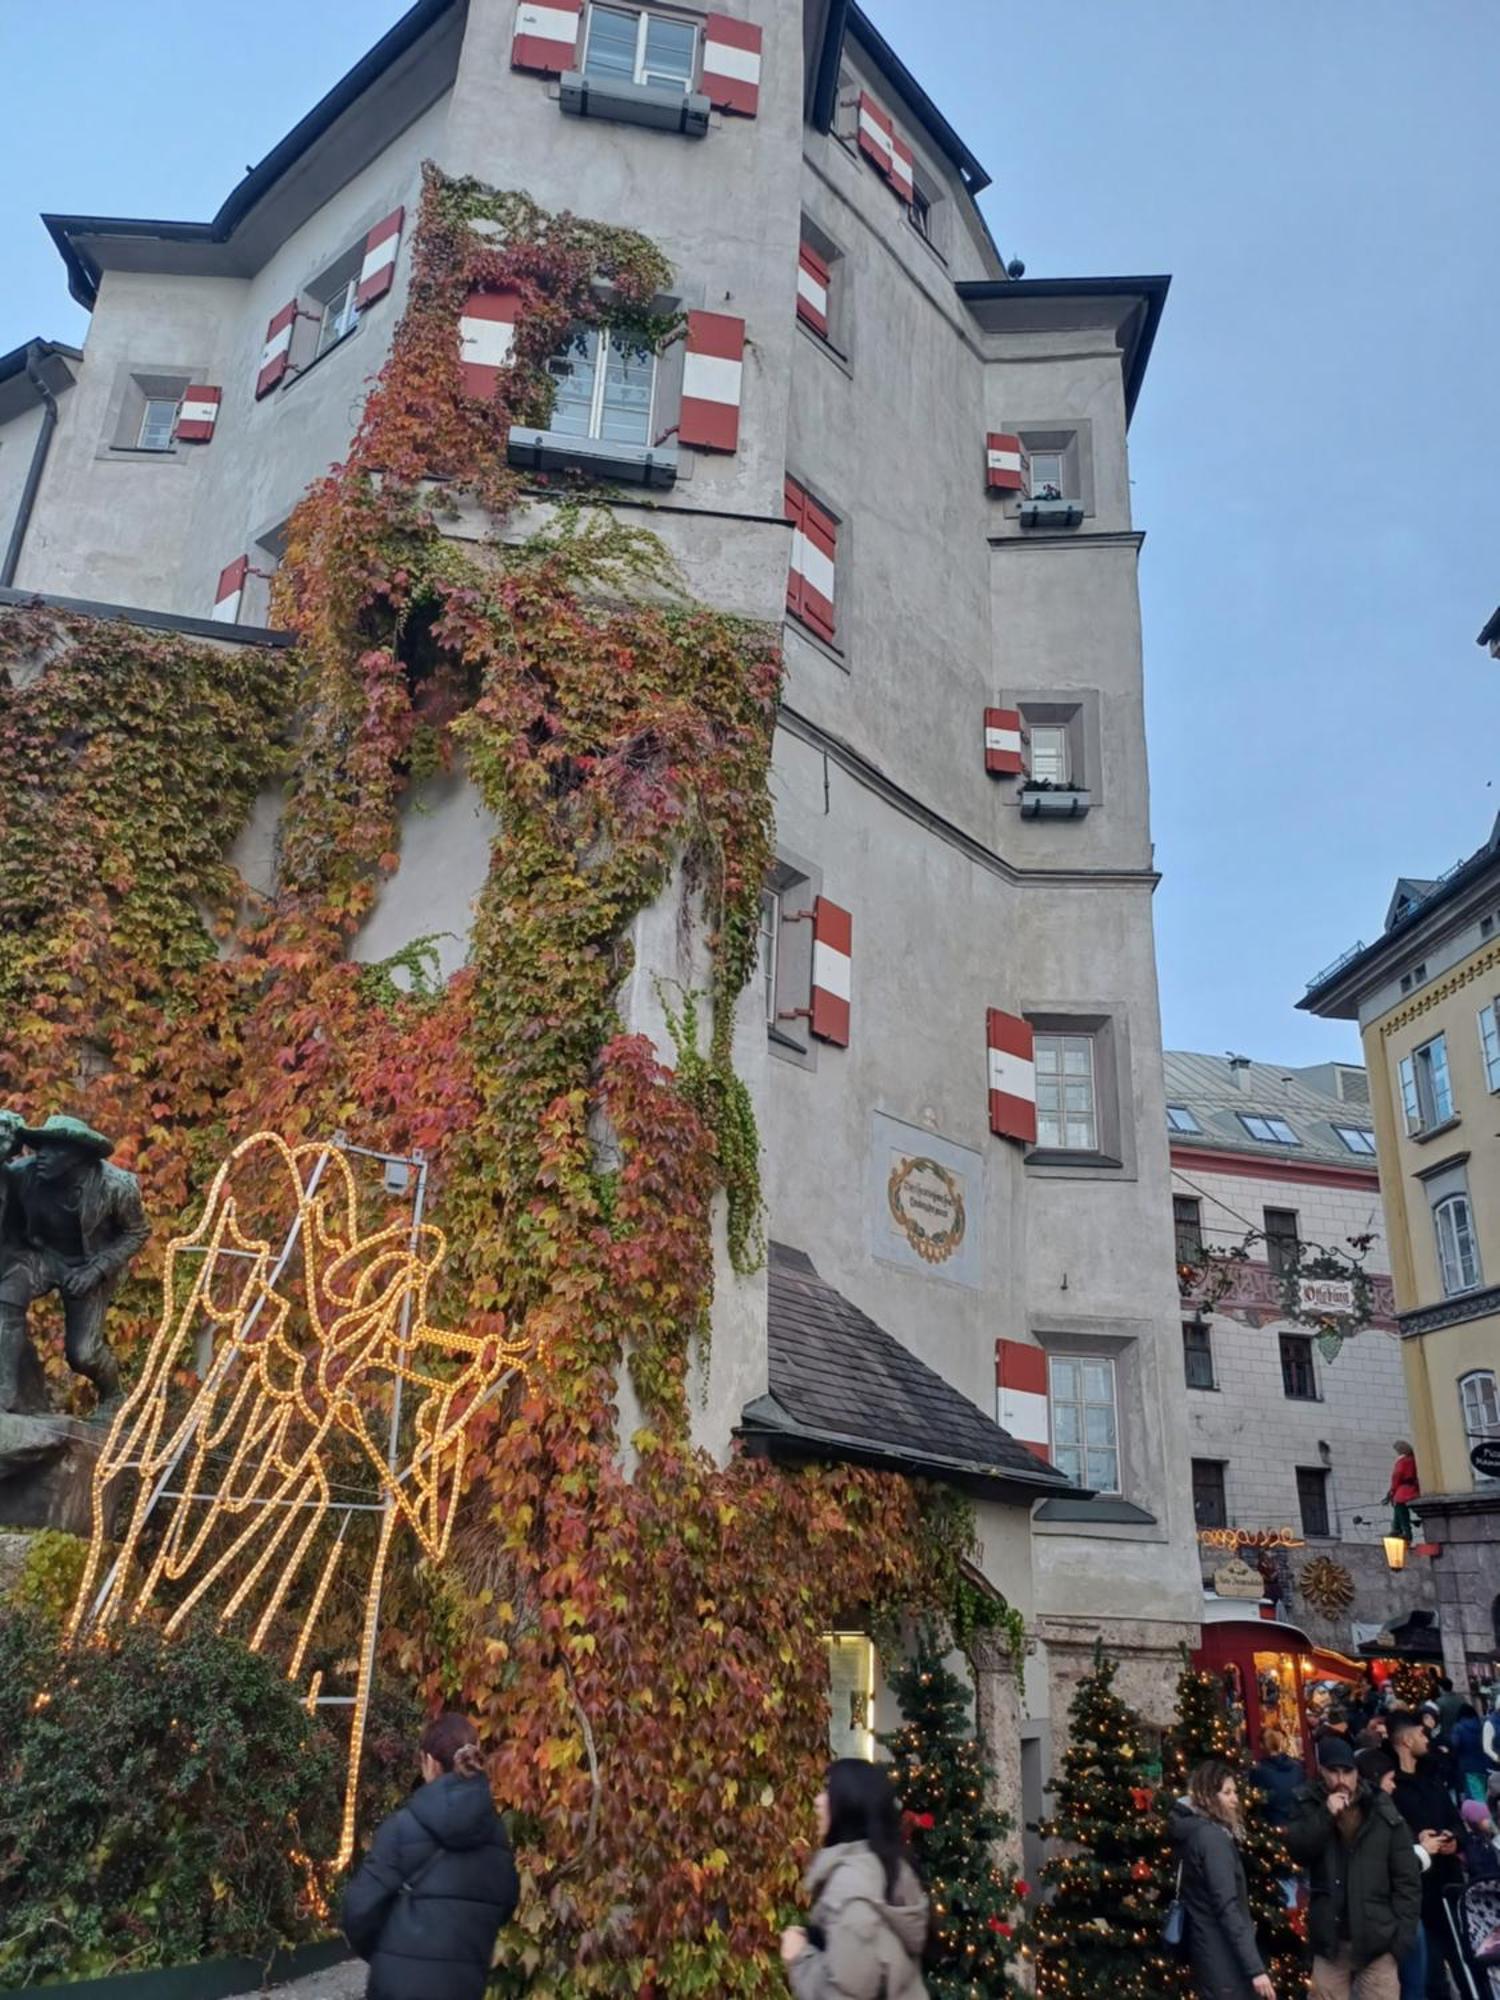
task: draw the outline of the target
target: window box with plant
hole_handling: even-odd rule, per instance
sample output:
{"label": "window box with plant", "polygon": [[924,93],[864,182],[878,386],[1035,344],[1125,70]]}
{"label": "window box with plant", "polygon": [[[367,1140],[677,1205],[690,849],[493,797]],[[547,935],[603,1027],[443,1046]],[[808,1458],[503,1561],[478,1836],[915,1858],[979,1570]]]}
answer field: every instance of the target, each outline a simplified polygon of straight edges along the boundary
{"label": "window box with plant", "polygon": [[1091,795],[1087,789],[1045,777],[1027,776],[1022,783],[1019,796],[1021,815],[1028,818],[1073,819],[1084,817],[1090,809]]}

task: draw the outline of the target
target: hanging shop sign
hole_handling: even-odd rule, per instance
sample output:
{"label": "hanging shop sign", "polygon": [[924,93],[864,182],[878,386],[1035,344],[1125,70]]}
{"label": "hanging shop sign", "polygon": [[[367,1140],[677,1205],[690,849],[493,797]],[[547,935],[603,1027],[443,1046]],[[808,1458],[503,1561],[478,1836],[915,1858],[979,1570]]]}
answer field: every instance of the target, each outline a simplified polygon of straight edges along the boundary
{"label": "hanging shop sign", "polygon": [[1259,1571],[1237,1556],[1215,1572],[1212,1580],[1215,1593],[1221,1598],[1260,1600],[1265,1594],[1265,1582]]}
{"label": "hanging shop sign", "polygon": [[1233,1551],[1246,1548],[1266,1549],[1281,1548],[1296,1548],[1304,1546],[1304,1539],[1288,1526],[1272,1528],[1248,1529],[1233,1527],[1213,1527],[1198,1529],[1198,1540],[1203,1547],[1229,1550]]}
{"label": "hanging shop sign", "polygon": [[1474,1445],[1469,1452],[1469,1461],[1474,1471],[1487,1478],[1500,1478],[1500,1439],[1487,1439]]}
{"label": "hanging shop sign", "polygon": [[1306,1315],[1354,1316],[1356,1310],[1356,1289],[1354,1281],[1303,1275],[1297,1281],[1299,1311]]}

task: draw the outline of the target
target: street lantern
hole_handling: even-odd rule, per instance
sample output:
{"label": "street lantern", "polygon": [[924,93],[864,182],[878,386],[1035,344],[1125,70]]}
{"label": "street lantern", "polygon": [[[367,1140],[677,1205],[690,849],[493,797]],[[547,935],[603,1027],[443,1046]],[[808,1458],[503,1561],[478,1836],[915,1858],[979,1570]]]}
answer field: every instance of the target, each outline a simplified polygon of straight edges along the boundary
{"label": "street lantern", "polygon": [[1401,1571],[1405,1567],[1407,1552],[1407,1542],[1402,1536],[1388,1535],[1383,1538],[1383,1544],[1388,1567],[1393,1572]]}

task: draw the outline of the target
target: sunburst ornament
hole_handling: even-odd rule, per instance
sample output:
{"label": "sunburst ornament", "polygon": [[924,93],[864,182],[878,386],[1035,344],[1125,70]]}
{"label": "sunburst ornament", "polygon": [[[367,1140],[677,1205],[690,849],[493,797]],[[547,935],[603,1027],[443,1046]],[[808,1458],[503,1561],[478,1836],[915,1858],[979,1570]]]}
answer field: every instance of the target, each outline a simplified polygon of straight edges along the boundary
{"label": "sunburst ornament", "polygon": [[[348,1707],[351,1723],[339,1868],[352,1855],[356,1788],[374,1667],[382,1584],[394,1542],[405,1528],[433,1564],[445,1559],[461,1492],[470,1418],[525,1363],[520,1345],[436,1328],[427,1317],[427,1296],[447,1253],[443,1232],[423,1222],[426,1163],[373,1154],[412,1189],[408,1217],[365,1234],[349,1148],[338,1142],[295,1146],[263,1132],[237,1146],[218,1171],[197,1227],[167,1246],[161,1318],[140,1375],[117,1414],[93,1472],[93,1535],[69,1633],[102,1633],[153,1610],[171,1635],[197,1611],[281,1663],[311,1708]],[[324,1693],[324,1675],[339,1663],[313,1664],[331,1587],[357,1564],[363,1565],[361,1641],[345,1694]],[[109,1542],[121,1545],[100,1583]]]}
{"label": "sunburst ornament", "polygon": [[1325,1617],[1335,1617],[1346,1611],[1353,1602],[1355,1594],[1354,1581],[1348,1569],[1326,1556],[1318,1556],[1305,1566],[1298,1577],[1297,1584],[1308,1603]]}

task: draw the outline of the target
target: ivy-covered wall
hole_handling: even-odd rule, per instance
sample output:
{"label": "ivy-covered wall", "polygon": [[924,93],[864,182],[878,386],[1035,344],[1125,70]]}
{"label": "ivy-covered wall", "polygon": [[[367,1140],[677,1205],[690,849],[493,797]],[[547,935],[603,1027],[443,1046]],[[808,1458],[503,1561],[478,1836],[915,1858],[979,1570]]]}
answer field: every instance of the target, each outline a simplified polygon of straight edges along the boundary
{"label": "ivy-covered wall", "polygon": [[[689,1356],[707,1338],[715,1259],[752,1270],[760,1254],[758,1148],[748,1095],[731,1059],[735,1002],[755,963],[758,894],[770,851],[769,746],[780,670],[771,634],[676,593],[654,537],[567,496],[529,539],[503,539],[518,496],[504,435],[550,409],[545,361],[571,326],[608,321],[657,337],[648,312],[668,273],[650,242],[428,170],[407,312],[346,462],[295,513],[275,611],[298,638],[293,654],[204,646],[38,610],[0,618],[0,1097],[34,1116],[67,1104],[122,1136],[157,1229],[116,1314],[126,1360],[152,1321],[152,1263],[232,1140],[259,1126],[432,1156],[436,1217],[453,1245],[441,1315],[531,1344],[525,1388],[477,1416],[463,1520],[445,1573],[413,1577],[387,1601],[386,1667],[481,1721],[499,1794],[515,1810],[528,1896],[509,1950],[513,1990],[555,1995],[779,1992],[775,1931],[791,1907],[827,1734],[823,1631],[833,1622],[951,1605],[972,1522],[898,1479],[838,1468],[790,1473],[692,1448]],[[399,858],[401,812],[413,786],[461,761],[496,829],[465,968],[445,983],[399,981],[349,952]],[[697,912],[705,991],[665,996],[679,1040],[673,1067],[620,1019],[633,924],[676,880]],[[469,290],[505,284],[522,294],[513,360],[488,403],[463,394],[454,329]],[[249,898],[222,859],[270,782],[284,785],[274,892]],[[444,534],[444,505],[459,494],[495,521],[495,541],[460,544]],[[622,1470],[615,1398],[624,1367],[639,1416],[631,1478]]]}

